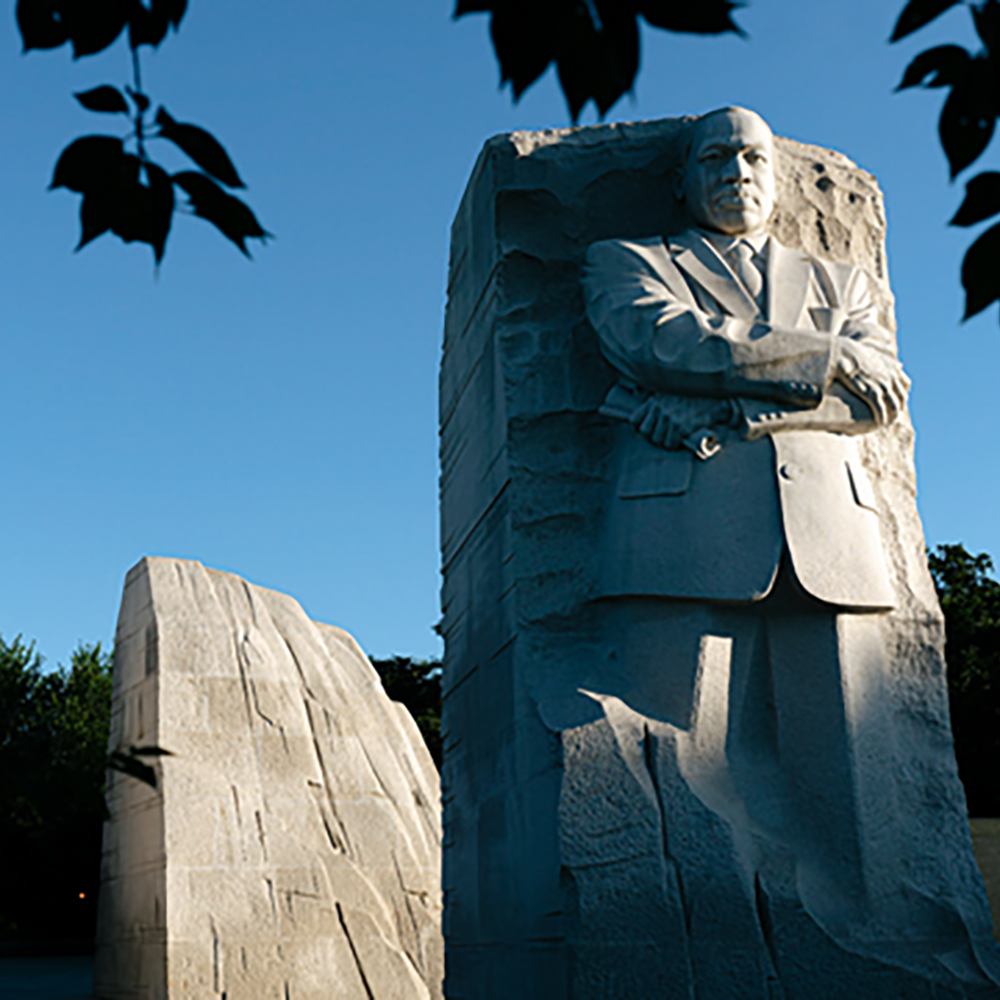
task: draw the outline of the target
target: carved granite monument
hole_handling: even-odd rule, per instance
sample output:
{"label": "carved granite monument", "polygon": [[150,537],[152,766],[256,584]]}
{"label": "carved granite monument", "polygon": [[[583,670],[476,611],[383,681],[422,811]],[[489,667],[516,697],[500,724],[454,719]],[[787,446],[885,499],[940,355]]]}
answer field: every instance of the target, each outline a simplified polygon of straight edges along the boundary
{"label": "carved granite monument", "polygon": [[112,747],[161,747],[156,787],[110,771],[95,975],[95,996],[112,1000],[428,1000],[441,997],[439,786],[435,766],[406,708],[389,700],[375,671],[350,635],[338,628],[311,622],[294,599],[185,559],[146,558],[128,573],[116,634]]}
{"label": "carved granite monument", "polygon": [[446,995],[464,998],[757,998],[765,1000],[1000,998],[1000,965],[981,877],[975,865],[948,729],[941,618],[928,573],[916,507],[906,377],[898,361],[885,265],[882,199],[873,179],[837,153],[774,138],[758,115],[730,107],[696,119],[498,136],[483,151],[455,222],[441,386],[445,671],[445,868]]}

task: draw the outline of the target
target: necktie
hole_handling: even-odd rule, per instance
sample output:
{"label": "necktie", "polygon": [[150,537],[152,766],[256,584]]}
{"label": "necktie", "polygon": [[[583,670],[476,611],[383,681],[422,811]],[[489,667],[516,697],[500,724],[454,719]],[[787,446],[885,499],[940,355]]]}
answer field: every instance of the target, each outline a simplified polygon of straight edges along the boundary
{"label": "necktie", "polygon": [[752,246],[744,240],[740,240],[729,252],[727,256],[732,264],[736,273],[753,300],[760,306],[763,287],[763,275],[754,261],[755,252]]}

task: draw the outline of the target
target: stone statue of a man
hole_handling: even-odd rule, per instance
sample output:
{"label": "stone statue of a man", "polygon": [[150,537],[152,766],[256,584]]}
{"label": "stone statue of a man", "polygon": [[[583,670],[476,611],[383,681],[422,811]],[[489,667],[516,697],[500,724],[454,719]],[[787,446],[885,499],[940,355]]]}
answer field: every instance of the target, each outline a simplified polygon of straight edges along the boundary
{"label": "stone statue of a man", "polygon": [[857,268],[786,248],[767,233],[776,190],[771,131],[759,115],[726,107],[704,116],[693,126],[677,189],[693,224],[676,237],[596,242],[587,254],[584,284],[588,314],[604,354],[620,375],[601,412],[620,419],[616,487],[607,504],[599,593],[615,610],[615,659],[628,674],[617,687],[631,710],[677,727],[677,770],[698,800],[729,826],[744,860],[746,893],[752,898],[756,876],[774,857],[790,857],[799,900],[822,931],[855,952],[915,969],[941,960],[965,982],[987,983],[957,917],[907,889],[907,879],[883,865],[894,776],[878,769],[891,728],[882,726],[878,700],[890,659],[882,622],[896,601],[882,546],[879,512],[858,452],[856,438],[894,421],[905,405],[909,382],[896,356],[893,337],[878,322],[867,275]]}

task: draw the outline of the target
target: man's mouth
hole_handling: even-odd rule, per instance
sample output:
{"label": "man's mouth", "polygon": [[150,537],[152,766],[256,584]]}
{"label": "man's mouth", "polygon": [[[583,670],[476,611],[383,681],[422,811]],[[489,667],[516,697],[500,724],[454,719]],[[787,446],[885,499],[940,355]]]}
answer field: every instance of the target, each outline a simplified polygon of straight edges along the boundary
{"label": "man's mouth", "polygon": [[724,191],[713,199],[716,204],[724,204],[728,203],[741,206],[755,204],[755,199],[744,192],[738,191]]}

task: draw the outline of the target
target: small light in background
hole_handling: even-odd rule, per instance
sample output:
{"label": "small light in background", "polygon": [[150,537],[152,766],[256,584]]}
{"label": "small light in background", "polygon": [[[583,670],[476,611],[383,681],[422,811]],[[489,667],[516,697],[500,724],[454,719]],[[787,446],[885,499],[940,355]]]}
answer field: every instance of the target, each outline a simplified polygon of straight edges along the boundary
{"label": "small light in background", "polygon": [[78,898],[82,900],[86,898],[86,893],[82,892],[78,893]]}

